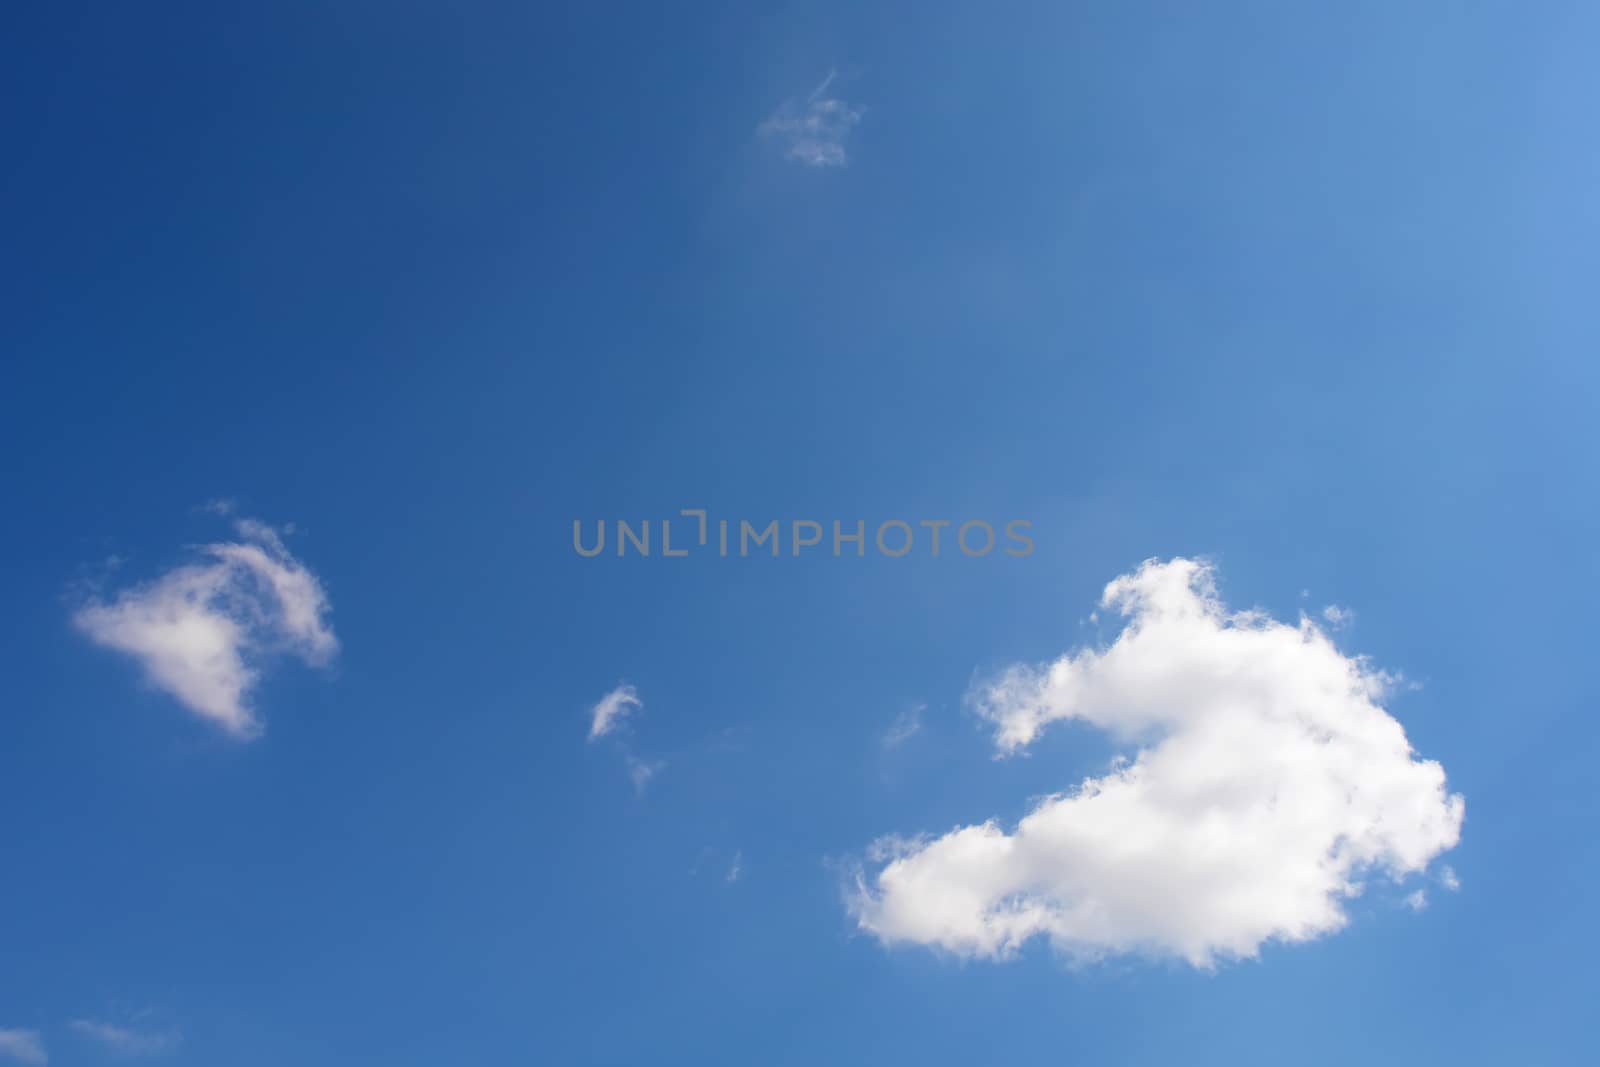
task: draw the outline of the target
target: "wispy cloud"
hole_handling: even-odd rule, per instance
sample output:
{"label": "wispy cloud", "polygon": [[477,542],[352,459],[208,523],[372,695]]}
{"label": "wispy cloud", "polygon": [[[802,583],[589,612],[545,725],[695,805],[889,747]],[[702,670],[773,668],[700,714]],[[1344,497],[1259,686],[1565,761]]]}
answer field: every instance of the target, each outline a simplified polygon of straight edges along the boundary
{"label": "wispy cloud", "polygon": [[734,883],[740,880],[743,874],[742,850],[736,850],[729,868],[725,877],[726,882],[730,883]]}
{"label": "wispy cloud", "polygon": [[651,782],[667,766],[665,761],[635,755],[631,747],[622,736],[627,720],[644,709],[644,705],[634,686],[622,682],[602,697],[590,710],[590,728],[587,739],[591,743],[609,735],[619,735],[618,740],[630,780],[636,793],[642,794]]}
{"label": "wispy cloud", "polygon": [[1323,608],[1322,615],[1325,621],[1333,628],[1340,629],[1347,627],[1354,621],[1355,612],[1351,609],[1334,604],[1330,604]]}
{"label": "wispy cloud", "polygon": [[923,715],[926,708],[926,704],[917,704],[900,712],[881,736],[880,741],[884,748],[894,748],[904,743],[921,731],[923,724]]}
{"label": "wispy cloud", "polygon": [[125,1056],[153,1056],[175,1051],[183,1041],[178,1030],[146,1031],[99,1021],[79,1019],[70,1023],[71,1028],[79,1034],[90,1039],[111,1051]]}
{"label": "wispy cloud", "polygon": [[1107,585],[1102,603],[1128,620],[1111,646],[1079,648],[1049,663],[1014,665],[973,692],[975,710],[994,724],[999,755],[1024,751],[1055,722],[1076,721],[1101,729],[1128,749],[1103,775],[1042,800],[1011,830],[990,819],[937,836],[879,840],[868,853],[877,870],[859,876],[851,901],[860,926],[884,942],[935,945],[966,957],[1008,958],[1036,935],[1077,960],[1134,952],[1177,958],[1204,969],[1223,959],[1255,956],[1266,941],[1302,942],[1332,933],[1348,922],[1344,902],[1362,892],[1364,873],[1380,869],[1397,878],[1420,873],[1459,840],[1465,801],[1448,790],[1442,766],[1416,757],[1401,726],[1382,706],[1395,681],[1361,657],[1346,657],[1314,622],[1286,625],[1259,611],[1230,611],[1218,595],[1211,566],[1196,560],[1150,561]]}
{"label": "wispy cloud", "polygon": [[624,754],[630,780],[634,787],[636,792],[643,793],[652,779],[664,769],[666,765],[664,761],[639,758],[629,753]]}
{"label": "wispy cloud", "polygon": [[333,660],[339,645],[327,618],[331,608],[318,578],[289,552],[275,529],[253,519],[238,519],[234,525],[239,540],[202,546],[195,562],[176,567],[152,581],[125,589],[111,599],[93,598],[74,614],[75,625],[94,642],[127,654],[140,663],[151,683],[173,696],[189,710],[239,738],[257,737],[263,729],[248,699],[270,661],[286,653],[318,667]]}
{"label": "wispy cloud", "polygon": [[591,725],[588,737],[592,742],[617,730],[629,716],[643,707],[636,690],[632,685],[623,683],[604,695],[591,709]]}
{"label": "wispy cloud", "polygon": [[787,102],[763,122],[758,129],[760,134],[781,144],[786,157],[812,167],[843,167],[849,162],[844,141],[862,117],[862,111],[846,102],[832,91],[836,80],[836,72],[830,72],[804,100]]}
{"label": "wispy cloud", "polygon": [[40,1034],[34,1030],[0,1028],[0,1058],[7,1058],[28,1065],[46,1065],[48,1060]]}

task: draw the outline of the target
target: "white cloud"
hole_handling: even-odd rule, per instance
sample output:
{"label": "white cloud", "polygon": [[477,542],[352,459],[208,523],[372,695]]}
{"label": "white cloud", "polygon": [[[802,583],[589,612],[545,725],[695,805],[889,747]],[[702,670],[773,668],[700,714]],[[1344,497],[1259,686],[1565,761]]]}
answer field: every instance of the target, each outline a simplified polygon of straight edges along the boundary
{"label": "white cloud", "polygon": [[252,738],[263,730],[249,703],[249,695],[272,659],[286,653],[313,665],[325,665],[337,654],[338,642],[326,617],[331,609],[318,579],[290,554],[272,527],[244,518],[235,524],[240,541],[202,546],[197,562],[179,566],[150,582],[123,590],[111,601],[95,598],[75,612],[74,622],[92,641],[128,654],[141,663],[150,681],[194,712],[239,738]]}
{"label": "white cloud", "polygon": [[592,741],[611,733],[620,727],[629,715],[643,707],[634,687],[624,683],[604,695],[591,709],[591,726],[588,737]]}
{"label": "white cloud", "polygon": [[898,747],[921,731],[923,724],[922,718],[926,705],[918,704],[901,711],[881,736],[881,744],[886,748]]}
{"label": "white cloud", "polygon": [[[633,685],[622,683],[602,697],[590,710],[591,724],[588,736],[590,742],[619,732],[630,717],[643,709],[643,703]],[[624,739],[619,738],[619,743],[630,780],[637,794],[643,794],[649,784],[666,766],[665,761],[636,756]]]}
{"label": "white cloud", "polygon": [[1421,911],[1426,909],[1428,903],[1426,891],[1422,889],[1417,889],[1409,894],[1405,899],[1405,906],[1414,911]]}
{"label": "white cloud", "polygon": [[30,1030],[0,1028],[0,1058],[8,1058],[28,1065],[44,1065],[49,1061],[38,1031]]}
{"label": "white cloud", "polygon": [[642,794],[652,779],[666,767],[665,761],[643,759],[634,756],[630,753],[625,753],[624,757],[628,770],[629,777],[636,792]]}
{"label": "white cloud", "polygon": [[1335,629],[1346,627],[1354,621],[1355,613],[1351,609],[1335,605],[1327,605],[1322,612],[1323,618]]}
{"label": "white cloud", "polygon": [[863,113],[830,93],[837,74],[831,72],[802,102],[789,102],[762,123],[758,131],[763,136],[775,139],[783,145],[786,157],[814,167],[841,167],[849,163],[844,141]]}
{"label": "white cloud", "polygon": [[1258,612],[1230,612],[1218,597],[1209,565],[1179,559],[1149,563],[1107,585],[1102,603],[1128,620],[1110,647],[1082,649],[1043,666],[1013,665],[973,693],[974,707],[994,725],[1000,754],[1020,752],[1052,722],[1075,719],[1106,731],[1129,750],[1104,775],[1041,801],[1009,832],[993,819],[930,838],[881,840],[869,853],[877,869],[861,874],[850,903],[861,927],[886,943],[924,943],[962,956],[1004,958],[1038,935],[1080,961],[1127,953],[1179,958],[1205,968],[1221,959],[1254,956],[1265,941],[1306,941],[1340,929],[1347,920],[1341,902],[1360,893],[1364,876],[1380,872],[1396,878],[1419,872],[1458,841],[1465,802],[1448,791],[1440,764],[1415,758],[1402,728],[1380,705],[1394,680],[1360,658],[1348,657],[1309,619],[1289,626]]}
{"label": "white cloud", "polygon": [[739,881],[743,874],[742,855],[742,850],[736,850],[729,869],[725,877],[726,882],[733,883]]}
{"label": "white cloud", "polygon": [[1453,867],[1446,865],[1441,870],[1439,876],[1439,882],[1446,889],[1453,892],[1460,889],[1460,881]]}
{"label": "white cloud", "polygon": [[71,1028],[78,1033],[95,1041],[111,1051],[127,1056],[151,1056],[175,1051],[181,1043],[181,1035],[175,1030],[155,1032],[138,1030],[103,1022],[79,1019],[71,1022]]}

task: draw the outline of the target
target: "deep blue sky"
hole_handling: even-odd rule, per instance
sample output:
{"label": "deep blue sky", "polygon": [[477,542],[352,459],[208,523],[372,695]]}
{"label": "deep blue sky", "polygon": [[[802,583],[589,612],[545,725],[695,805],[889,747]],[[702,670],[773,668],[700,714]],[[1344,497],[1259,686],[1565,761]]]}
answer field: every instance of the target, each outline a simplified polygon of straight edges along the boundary
{"label": "deep blue sky", "polygon": [[[239,1067],[539,1063],[1580,1063],[1592,1059],[1595,839],[1592,608],[1595,589],[1600,142],[1595,10],[1579,3],[861,5],[55,4],[9,11],[0,38],[0,427],[3,469],[0,743],[0,1027],[40,1031],[55,1065],[102,1062],[69,1019],[151,1020],[184,1036],[165,1062]],[[1420,683],[1390,708],[1468,802],[1455,892],[1415,914],[1374,893],[1353,903],[1348,931],[1207,973],[1134,959],[1074,969],[1036,943],[1012,963],[961,962],[859,935],[841,901],[839,872],[876,836],[1004,818],[1103,765],[1100,739],[1068,730],[1025,760],[997,761],[961,698],[977,670],[1062,653],[1107,581],[1151,556],[1212,556],[1230,602],[1285,616],[1330,602],[1357,612],[1340,644]],[[257,693],[266,735],[246,744],[224,738],[72,628],[73,599],[114,554],[120,580],[149,580],[228,529],[196,506],[220,497],[293,533],[289,547],[326,585],[343,651],[331,672],[284,665]],[[1029,558],[579,560],[570,549],[573,518],[660,518],[697,505],[731,517],[1029,519],[1038,548]],[[844,167],[805,167],[757,128],[833,72],[832,90],[861,110]],[[667,766],[639,794],[614,743],[585,743],[588,706],[624,678],[645,701],[626,744]],[[912,705],[927,704],[922,733],[886,752],[881,733]]]}

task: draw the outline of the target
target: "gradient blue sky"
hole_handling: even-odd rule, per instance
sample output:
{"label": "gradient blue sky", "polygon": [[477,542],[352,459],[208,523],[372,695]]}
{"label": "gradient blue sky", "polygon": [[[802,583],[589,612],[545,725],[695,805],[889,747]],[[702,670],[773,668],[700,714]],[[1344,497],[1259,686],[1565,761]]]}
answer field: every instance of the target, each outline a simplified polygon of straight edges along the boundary
{"label": "gradient blue sky", "polygon": [[[57,3],[10,10],[0,37],[0,447],[4,448],[0,722],[0,1031],[36,1032],[53,1065],[98,1064],[118,1054],[73,1019],[175,1038],[149,1055],[174,1065],[1358,1063],[1591,1063],[1596,740],[1593,651],[1600,153],[1595,8],[1577,3],[687,5]],[[1348,930],[1207,972],[1137,957],[1073,966],[1036,941],[1011,962],[965,961],[861,934],[841,899],[841,875],[875,837],[1001,819],[1105,766],[1103,737],[1061,730],[1025,759],[999,760],[963,698],[976,673],[1074,647],[1103,584],[1149,557],[1214,558],[1228,603],[1288,617],[1335,602],[1357,613],[1339,644],[1417,682],[1388,707],[1468,802],[1454,892],[1416,913],[1376,890],[1351,903]],[[282,663],[255,694],[264,736],[230,740],[72,626],[88,581],[149,581],[231,531],[200,504],[221,498],[276,526],[326,588],[342,651],[328,670]],[[1026,558],[577,559],[573,518],[660,518],[697,505],[731,517],[1029,519],[1038,549]],[[800,114],[823,91],[859,113],[832,167],[790,157],[772,118]],[[644,698],[624,740],[586,741],[589,706],[624,679]],[[623,746],[662,767],[641,792],[630,784]],[[923,729],[889,749],[882,734],[919,704]]]}

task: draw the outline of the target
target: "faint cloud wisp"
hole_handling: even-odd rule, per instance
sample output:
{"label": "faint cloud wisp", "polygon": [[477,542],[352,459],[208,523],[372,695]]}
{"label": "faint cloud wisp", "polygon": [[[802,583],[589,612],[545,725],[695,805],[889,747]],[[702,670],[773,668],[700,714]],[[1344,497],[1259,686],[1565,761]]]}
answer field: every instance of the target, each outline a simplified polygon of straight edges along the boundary
{"label": "faint cloud wisp", "polygon": [[39,1032],[31,1030],[0,1028],[0,1058],[9,1059],[36,1067],[47,1064],[48,1060]]}
{"label": "faint cloud wisp", "polygon": [[652,779],[666,766],[664,761],[643,759],[634,756],[630,753],[625,755],[629,778],[637,793],[643,793]]}
{"label": "faint cloud wisp", "polygon": [[788,101],[758,127],[759,135],[781,143],[785,157],[812,167],[844,167],[849,161],[844,142],[864,113],[830,92],[836,80],[836,72],[831,72],[803,101]]}
{"label": "faint cloud wisp", "polygon": [[591,709],[591,725],[588,737],[592,741],[609,734],[618,729],[630,715],[643,707],[634,686],[622,683],[603,696]]}
{"label": "faint cloud wisp", "polygon": [[77,1019],[70,1023],[71,1028],[79,1034],[118,1054],[132,1056],[153,1056],[175,1051],[181,1043],[181,1035],[177,1030],[158,1031],[143,1031],[100,1021]]}
{"label": "faint cloud wisp", "polygon": [[[624,682],[617,685],[591,707],[588,741],[593,742],[607,736],[621,733],[628,720],[643,709],[644,705],[635,687]],[[621,748],[629,779],[636,793],[642,795],[650,783],[666,766],[665,761],[635,755],[625,739],[619,736],[618,743]]]}
{"label": "faint cloud wisp", "polygon": [[882,746],[887,749],[895,748],[903,744],[922,730],[923,724],[922,718],[926,708],[926,704],[917,704],[899,713],[880,738]]}

